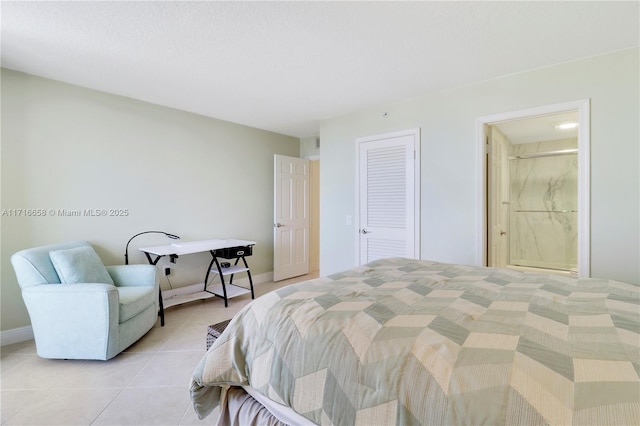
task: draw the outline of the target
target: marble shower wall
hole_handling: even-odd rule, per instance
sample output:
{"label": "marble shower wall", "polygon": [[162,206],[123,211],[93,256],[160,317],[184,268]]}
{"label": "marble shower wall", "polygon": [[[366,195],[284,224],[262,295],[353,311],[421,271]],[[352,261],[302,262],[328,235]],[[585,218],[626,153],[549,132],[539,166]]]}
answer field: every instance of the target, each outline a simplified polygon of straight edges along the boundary
{"label": "marble shower wall", "polygon": [[[509,263],[515,265],[568,270],[575,270],[577,266],[577,182],[577,154],[509,160],[510,182],[510,258]],[[554,151],[573,148],[577,148],[577,139],[565,139],[561,140],[512,145],[512,157],[528,153]]]}

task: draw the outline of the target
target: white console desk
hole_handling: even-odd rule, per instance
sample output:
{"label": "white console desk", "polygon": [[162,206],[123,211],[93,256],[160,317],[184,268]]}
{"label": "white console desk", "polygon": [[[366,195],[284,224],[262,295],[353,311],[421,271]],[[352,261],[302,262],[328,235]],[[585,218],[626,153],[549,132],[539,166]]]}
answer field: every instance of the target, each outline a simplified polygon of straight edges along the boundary
{"label": "white console desk", "polygon": [[[195,297],[181,298],[176,297],[175,301],[169,300],[163,301],[161,292],[160,301],[160,309],[161,325],[164,326],[164,307],[201,299],[215,295],[224,299],[226,308],[228,304],[228,299],[250,292],[253,300],[254,296],[253,284],[250,270],[245,257],[252,255],[254,241],[234,239],[212,239],[208,240],[185,242],[179,242],[167,245],[139,248],[140,251],[144,252],[150,264],[156,265],[162,257],[169,256],[173,263],[179,256],[197,253],[209,252],[212,258],[206,271],[203,288]],[[250,288],[241,287],[233,284],[233,275],[243,272],[247,274]],[[221,283],[208,287],[208,281],[211,273],[218,274]],[[228,259],[235,259],[234,264],[226,268],[222,267],[219,258]],[[225,283],[225,276],[230,276],[229,283]],[[238,263],[242,259],[242,264]]]}

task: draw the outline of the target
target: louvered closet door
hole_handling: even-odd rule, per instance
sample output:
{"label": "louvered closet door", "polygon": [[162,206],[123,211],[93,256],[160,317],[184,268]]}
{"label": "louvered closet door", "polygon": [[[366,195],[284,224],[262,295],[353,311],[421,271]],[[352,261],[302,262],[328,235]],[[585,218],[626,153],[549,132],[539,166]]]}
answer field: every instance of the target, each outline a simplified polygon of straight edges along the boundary
{"label": "louvered closet door", "polygon": [[417,188],[419,180],[417,176],[418,171],[416,149],[419,139],[419,133],[415,130],[407,134],[396,134],[363,139],[359,139],[360,207],[359,223],[360,255],[360,264],[383,258],[396,257],[419,258],[419,227],[417,219],[419,215],[416,210],[418,193]]}

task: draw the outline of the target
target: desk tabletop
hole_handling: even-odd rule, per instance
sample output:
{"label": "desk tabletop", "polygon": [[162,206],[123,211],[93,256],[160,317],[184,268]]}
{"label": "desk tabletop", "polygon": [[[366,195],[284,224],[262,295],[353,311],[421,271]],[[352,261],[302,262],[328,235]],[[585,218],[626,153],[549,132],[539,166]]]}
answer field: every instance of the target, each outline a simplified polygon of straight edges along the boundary
{"label": "desk tabletop", "polygon": [[256,244],[256,242],[252,241],[236,239],[211,239],[209,240],[178,242],[166,245],[139,248],[140,251],[160,256],[171,255],[182,255],[209,251],[233,247],[246,246],[251,246]]}

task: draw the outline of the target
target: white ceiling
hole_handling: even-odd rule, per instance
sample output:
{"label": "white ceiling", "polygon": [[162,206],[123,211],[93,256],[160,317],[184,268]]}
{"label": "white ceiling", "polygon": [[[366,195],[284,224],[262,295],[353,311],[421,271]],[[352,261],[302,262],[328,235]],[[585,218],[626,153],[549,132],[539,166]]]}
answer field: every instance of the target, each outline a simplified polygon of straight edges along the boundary
{"label": "white ceiling", "polygon": [[555,128],[560,124],[572,122],[578,123],[578,115],[577,111],[545,115],[521,119],[507,121],[495,124],[506,137],[514,144],[530,143],[565,139],[578,137],[578,129],[576,128],[565,130]]}
{"label": "white ceiling", "polygon": [[369,107],[538,68],[639,45],[639,2],[539,2],[317,2],[144,2],[19,2],[1,1],[1,62],[3,67],[297,137],[317,136],[319,121]]}

